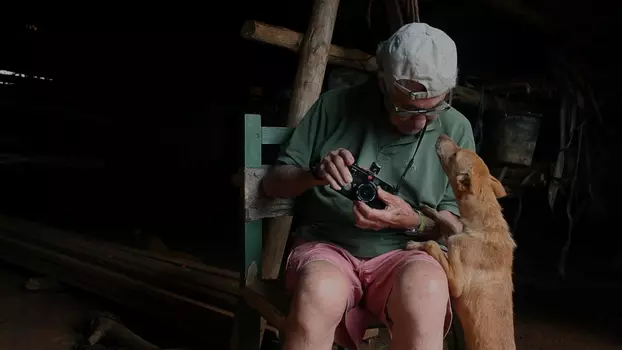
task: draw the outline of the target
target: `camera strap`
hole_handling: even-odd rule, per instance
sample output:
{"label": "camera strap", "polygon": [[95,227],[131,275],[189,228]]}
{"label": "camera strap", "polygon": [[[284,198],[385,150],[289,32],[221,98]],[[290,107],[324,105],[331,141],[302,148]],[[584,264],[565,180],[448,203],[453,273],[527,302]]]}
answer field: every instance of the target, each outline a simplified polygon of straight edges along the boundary
{"label": "camera strap", "polygon": [[428,121],[426,118],[426,122],[423,128],[419,133],[420,134],[415,149],[411,158],[400,178],[395,187],[395,189],[396,195],[399,191],[399,189],[407,173],[414,163],[415,157],[420,146],[424,135],[428,125]]}

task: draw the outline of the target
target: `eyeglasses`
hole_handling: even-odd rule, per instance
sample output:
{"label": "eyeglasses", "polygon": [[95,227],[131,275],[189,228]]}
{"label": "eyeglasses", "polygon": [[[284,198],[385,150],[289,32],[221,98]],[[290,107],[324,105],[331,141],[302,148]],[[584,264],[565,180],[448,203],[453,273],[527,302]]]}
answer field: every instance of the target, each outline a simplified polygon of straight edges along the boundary
{"label": "eyeglasses", "polygon": [[422,114],[428,117],[433,117],[437,116],[441,113],[451,108],[450,104],[444,101],[442,101],[437,107],[430,109],[409,109],[397,106],[398,105],[393,104],[394,110],[396,116],[402,119],[407,119],[413,116],[420,115]]}
{"label": "eyeglasses", "polygon": [[408,107],[400,106],[397,105],[391,101],[390,102],[397,117],[403,120],[405,120],[414,116],[423,114],[428,117],[436,117],[441,113],[451,108],[452,94],[452,90],[450,90],[446,98],[433,108],[429,109],[412,109]]}

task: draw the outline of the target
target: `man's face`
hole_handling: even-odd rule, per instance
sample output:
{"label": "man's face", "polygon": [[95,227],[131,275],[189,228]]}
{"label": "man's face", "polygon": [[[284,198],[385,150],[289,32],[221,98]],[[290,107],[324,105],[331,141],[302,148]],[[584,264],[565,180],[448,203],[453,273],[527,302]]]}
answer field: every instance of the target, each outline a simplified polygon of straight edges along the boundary
{"label": "man's face", "polygon": [[[427,122],[433,122],[440,114],[440,112],[416,113],[410,113],[407,111],[428,110],[435,110],[444,100],[447,94],[446,93],[440,96],[415,100],[411,99],[407,93],[395,86],[389,87],[385,97],[387,107],[391,122],[402,134],[410,135],[415,134],[422,130]],[[425,91],[425,87],[417,82],[408,82],[402,85],[409,90],[415,92]],[[397,106],[399,112],[395,110]]]}

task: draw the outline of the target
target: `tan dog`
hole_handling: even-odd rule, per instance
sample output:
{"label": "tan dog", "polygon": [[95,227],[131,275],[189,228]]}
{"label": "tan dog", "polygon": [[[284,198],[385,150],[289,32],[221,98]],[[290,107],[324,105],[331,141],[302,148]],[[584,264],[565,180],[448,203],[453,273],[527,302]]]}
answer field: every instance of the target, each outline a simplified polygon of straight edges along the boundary
{"label": "tan dog", "polygon": [[447,135],[441,135],[436,142],[436,151],[455,194],[459,208],[463,225],[463,232],[449,237],[447,241],[448,252],[446,256],[435,241],[408,242],[408,249],[423,249],[440,263],[447,274],[450,294],[455,300],[456,313],[464,329],[466,345],[468,350],[515,350],[513,311],[513,283],[512,279],[513,253],[516,246],[510,234],[508,225],[503,216],[497,198],[507,194],[498,180],[491,176],[488,168],[482,159],[474,152],[459,148]]}

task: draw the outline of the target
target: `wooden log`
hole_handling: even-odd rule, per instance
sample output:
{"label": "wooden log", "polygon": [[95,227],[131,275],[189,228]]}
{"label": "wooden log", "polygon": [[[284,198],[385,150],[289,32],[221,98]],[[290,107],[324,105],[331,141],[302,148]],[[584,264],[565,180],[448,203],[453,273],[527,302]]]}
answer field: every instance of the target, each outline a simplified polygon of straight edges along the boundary
{"label": "wooden log", "polygon": [[[303,34],[286,28],[275,26],[252,20],[248,20],[244,24],[241,30],[241,37],[273,45],[287,49],[294,52],[299,52],[300,47],[303,40]],[[376,57],[358,49],[345,48],[335,45],[330,45],[328,51],[328,63],[334,64],[346,67],[372,72],[377,70]]]}
{"label": "wooden log", "polygon": [[49,248],[23,241],[17,238],[0,235],[0,258],[14,264],[34,271],[52,276],[70,285],[95,294],[159,319],[166,322],[171,326],[187,332],[193,332],[204,331],[205,324],[213,324],[217,318],[214,313],[229,318],[233,316],[231,311],[191,298],[186,297],[151,285],[138,280],[71,256],[59,253]]}
{"label": "wooden log", "polygon": [[315,0],[308,28],[300,47],[300,60],[293,88],[287,123],[286,127],[296,127],[310,107],[317,99],[320,95],[328,58],[334,26],[337,15],[339,0]]}
{"label": "wooden log", "polygon": [[[285,28],[274,26],[253,20],[245,21],[241,31],[242,37],[277,46],[287,49],[294,52],[298,52],[303,37],[301,33]],[[356,49],[345,48],[331,44],[329,50],[328,59],[328,63],[355,69],[371,72],[375,72],[377,69],[376,57]],[[477,90],[463,86],[457,86],[454,91],[454,100],[474,105],[478,105],[480,101],[480,94]]]}
{"label": "wooden log", "polygon": [[[5,261],[54,278],[72,286],[79,288],[156,318],[181,331],[191,335],[204,334],[206,325],[225,323],[222,330],[226,332],[228,328],[227,324],[234,315],[229,304],[223,307],[206,302],[203,298],[193,298],[161,288],[92,262],[87,261],[83,257],[77,257],[59,252],[49,246],[26,241],[17,236],[6,234],[5,228],[0,228],[0,258]],[[237,282],[236,273],[229,271],[206,267],[206,271],[216,272],[234,276]],[[278,334],[278,330],[269,324],[266,328]],[[38,233],[49,234],[55,230],[52,230]],[[146,256],[151,255],[146,252]]]}
{"label": "wooden log", "polygon": [[[307,29],[303,39],[299,42],[300,59],[291,98],[287,123],[286,127],[296,127],[310,107],[317,99],[321,92],[326,66],[328,62],[332,36],[339,6],[339,0],[315,0]],[[277,279],[292,221],[292,216],[285,216],[270,220],[264,247],[262,261],[262,277],[266,279]],[[343,57],[343,51],[339,54]]]}
{"label": "wooden log", "polygon": [[17,239],[21,242],[38,247],[45,247],[51,251],[78,259],[83,262],[93,264],[136,280],[170,291],[202,300],[213,300],[233,306],[237,301],[241,293],[239,289],[239,273],[183,259],[166,257],[158,254],[92,238],[56,229],[19,219],[0,217],[0,235],[6,239]]}

